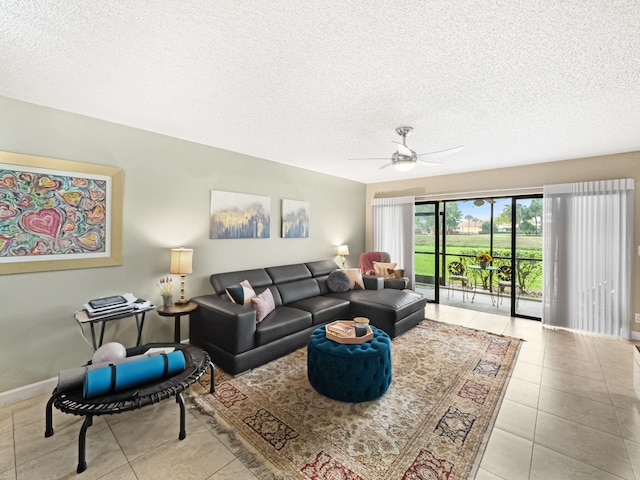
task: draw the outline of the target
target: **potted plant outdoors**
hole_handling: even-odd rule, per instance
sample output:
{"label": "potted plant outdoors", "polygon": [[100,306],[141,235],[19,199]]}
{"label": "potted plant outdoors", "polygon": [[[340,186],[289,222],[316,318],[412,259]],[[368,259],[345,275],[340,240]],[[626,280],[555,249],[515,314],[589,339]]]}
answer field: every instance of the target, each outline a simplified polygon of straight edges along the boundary
{"label": "potted plant outdoors", "polygon": [[487,253],[481,253],[476,256],[478,261],[481,268],[486,268],[489,262],[490,262],[494,259]]}
{"label": "potted plant outdoors", "polygon": [[172,278],[167,276],[160,279],[158,286],[160,290],[163,301],[163,305],[165,308],[172,307],[173,301]]}

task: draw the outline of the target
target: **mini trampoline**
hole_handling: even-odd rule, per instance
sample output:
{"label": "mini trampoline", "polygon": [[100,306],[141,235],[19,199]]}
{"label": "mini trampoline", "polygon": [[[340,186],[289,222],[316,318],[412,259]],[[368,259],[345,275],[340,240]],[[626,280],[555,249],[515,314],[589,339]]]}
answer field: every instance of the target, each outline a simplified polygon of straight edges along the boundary
{"label": "mini trampoline", "polygon": [[199,348],[186,344],[149,344],[127,349],[127,356],[139,355],[145,352],[150,348],[172,347],[184,354],[186,367],[183,371],[176,375],[115,393],[107,396],[99,396],[92,398],[84,398],[82,389],[59,393],[56,387],[46,406],[46,424],[45,437],[51,437],[54,433],[52,422],[52,407],[56,408],[62,412],[86,417],[79,432],[78,450],[78,459],[77,474],[87,469],[86,456],[86,431],[92,425],[94,416],[109,415],[135,410],[175,396],[180,408],[180,429],[178,438],[182,440],[186,438],[185,419],[185,406],[182,392],[198,380],[210,366],[211,378],[210,394],[214,392],[214,366],[207,352]]}

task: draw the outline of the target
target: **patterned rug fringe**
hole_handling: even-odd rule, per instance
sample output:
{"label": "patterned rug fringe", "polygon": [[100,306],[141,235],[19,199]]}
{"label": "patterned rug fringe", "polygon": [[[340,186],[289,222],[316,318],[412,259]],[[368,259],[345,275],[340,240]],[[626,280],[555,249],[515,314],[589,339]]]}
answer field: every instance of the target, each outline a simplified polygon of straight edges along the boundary
{"label": "patterned rug fringe", "polygon": [[228,441],[228,445],[236,458],[260,480],[289,480],[292,478],[288,475],[278,475],[265,466],[265,460],[259,458],[259,455],[251,450],[249,445],[240,439],[236,433],[236,429],[226,424],[205,401],[198,396],[189,391],[188,396],[189,402],[202,413],[208,417],[208,422],[213,426],[216,433],[227,435]]}

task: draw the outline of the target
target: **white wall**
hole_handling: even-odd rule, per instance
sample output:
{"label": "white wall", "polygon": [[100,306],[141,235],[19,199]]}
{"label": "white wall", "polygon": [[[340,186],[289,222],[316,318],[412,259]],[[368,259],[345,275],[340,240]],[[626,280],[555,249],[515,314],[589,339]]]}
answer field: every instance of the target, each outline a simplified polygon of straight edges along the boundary
{"label": "white wall", "polygon": [[[168,273],[170,248],[184,246],[194,249],[194,273],[187,277],[187,297],[213,292],[208,279],[211,273],[333,258],[337,259],[337,244],[348,243],[350,250],[349,264],[355,263],[365,244],[365,185],[359,183],[77,115],[0,97],[0,150],[124,168],[123,266],[8,275],[0,275],[0,393],[55,376],[59,370],[80,365],[91,357],[92,351],[79,334],[73,315],[88,299],[127,292],[160,303],[157,280]],[[264,195],[271,197],[271,239],[209,240],[209,202],[211,189]],[[311,237],[307,239],[280,239],[280,203],[283,198],[310,202]],[[173,337],[173,319],[161,317],[150,311],[145,322],[143,342],[170,341]],[[130,347],[135,343],[135,328],[133,318],[115,322],[107,327],[106,341],[119,341]],[[185,316],[182,323],[182,338],[188,338],[188,322]]]}

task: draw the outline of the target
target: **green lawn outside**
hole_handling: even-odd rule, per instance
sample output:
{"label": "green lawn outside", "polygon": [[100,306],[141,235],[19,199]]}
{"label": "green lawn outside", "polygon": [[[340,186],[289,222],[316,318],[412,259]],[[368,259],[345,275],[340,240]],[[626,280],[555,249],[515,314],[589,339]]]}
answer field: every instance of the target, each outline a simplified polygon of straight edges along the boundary
{"label": "green lawn outside", "polygon": [[[540,294],[542,289],[541,261],[542,255],[542,236],[518,235],[516,241],[520,269],[517,281],[521,283],[530,294]],[[446,242],[447,264],[452,261],[462,261],[464,265],[476,264],[475,254],[480,253],[489,253],[490,234],[473,234],[471,235],[446,235]],[[424,234],[415,234],[415,271],[416,275],[433,276],[435,259],[434,235]],[[511,251],[511,234],[494,234],[494,267],[510,263],[498,257],[510,257]],[[424,255],[419,252],[432,253],[431,255]]]}
{"label": "green lawn outside", "polygon": [[[490,241],[490,234],[454,235],[449,233],[446,237],[447,247],[447,252],[450,253],[452,248],[456,247],[470,249],[488,249]],[[518,235],[516,242],[518,249],[527,250],[542,251],[542,236]],[[435,236],[432,234],[415,234],[415,243],[416,251],[434,251]],[[511,245],[511,235],[508,233],[496,233],[494,236],[494,249],[510,249]]]}

